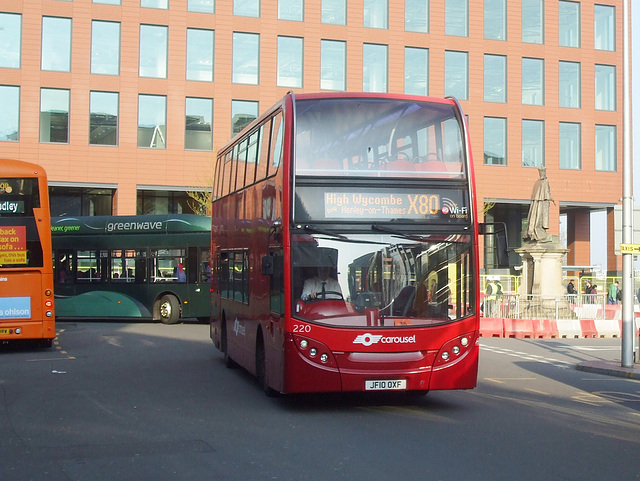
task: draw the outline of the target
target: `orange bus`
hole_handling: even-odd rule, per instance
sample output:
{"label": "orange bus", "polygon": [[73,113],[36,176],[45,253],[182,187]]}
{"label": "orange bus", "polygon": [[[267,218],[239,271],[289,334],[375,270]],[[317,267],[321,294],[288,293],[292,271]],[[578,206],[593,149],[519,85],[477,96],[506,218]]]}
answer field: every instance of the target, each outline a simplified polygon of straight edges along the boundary
{"label": "orange bus", "polygon": [[46,347],[50,347],[55,336],[52,253],[49,199],[46,173],[41,166],[32,163],[1,159],[0,164],[0,342],[19,340],[36,340]]}
{"label": "orange bus", "polygon": [[420,391],[475,388],[477,382],[479,323],[478,229],[472,159],[465,117],[457,100],[386,94],[353,93],[288,94],[218,152],[212,208],[212,304],[210,336],[230,367],[238,364],[256,376],[267,394],[306,392],[369,391]]}

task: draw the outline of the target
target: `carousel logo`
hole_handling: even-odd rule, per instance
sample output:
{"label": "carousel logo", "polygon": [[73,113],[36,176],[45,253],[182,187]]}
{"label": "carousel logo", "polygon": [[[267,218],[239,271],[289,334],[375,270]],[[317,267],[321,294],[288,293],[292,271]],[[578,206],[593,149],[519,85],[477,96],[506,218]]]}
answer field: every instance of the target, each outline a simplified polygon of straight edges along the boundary
{"label": "carousel logo", "polygon": [[361,344],[367,347],[380,342],[384,344],[401,344],[414,343],[416,342],[415,335],[409,336],[390,336],[386,337],[381,335],[375,335],[368,333],[357,336],[353,342],[355,344]]}

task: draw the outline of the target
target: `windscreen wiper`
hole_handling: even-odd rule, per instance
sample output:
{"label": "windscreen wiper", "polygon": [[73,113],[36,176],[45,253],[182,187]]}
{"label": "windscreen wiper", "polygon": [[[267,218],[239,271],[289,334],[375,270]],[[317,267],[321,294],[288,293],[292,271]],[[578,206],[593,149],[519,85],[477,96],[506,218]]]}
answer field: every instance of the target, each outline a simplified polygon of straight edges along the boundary
{"label": "windscreen wiper", "polygon": [[348,237],[344,236],[344,235],[329,231],[318,227],[313,225],[305,225],[301,227],[306,231],[314,233],[324,235],[338,239],[344,241],[349,241]]}
{"label": "windscreen wiper", "polygon": [[377,224],[372,224],[370,228],[374,231],[387,233],[391,234],[396,237],[398,237],[418,242],[425,242],[429,240],[423,236],[414,235],[405,233]]}

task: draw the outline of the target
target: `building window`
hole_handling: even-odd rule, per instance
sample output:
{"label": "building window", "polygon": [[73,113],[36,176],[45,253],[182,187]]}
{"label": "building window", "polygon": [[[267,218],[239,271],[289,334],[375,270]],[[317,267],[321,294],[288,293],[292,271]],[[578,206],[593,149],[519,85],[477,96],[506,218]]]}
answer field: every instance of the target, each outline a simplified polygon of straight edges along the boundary
{"label": "building window", "polygon": [[301,88],[303,85],[303,38],[279,36],[277,46],[277,86],[282,87]]}
{"label": "building window", "polygon": [[20,14],[0,13],[0,44],[3,48],[0,48],[0,68],[10,68],[19,69],[21,65],[21,41],[22,37],[21,30],[21,23],[22,17]]}
{"label": "building window", "polygon": [[70,72],[71,68],[71,43],[72,21],[70,18],[48,17],[42,17],[41,70],[50,71]]}
{"label": "building window", "polygon": [[529,105],[544,105],[544,59],[528,58],[522,58],[522,104]]}
{"label": "building window", "polygon": [[321,22],[327,24],[342,25],[346,25],[346,0],[322,0],[321,4]]}
{"label": "building window", "polygon": [[233,15],[240,16],[253,17],[260,18],[260,0],[233,0]]}
{"label": "building window", "polygon": [[113,207],[116,188],[90,187],[49,186],[51,217],[74,216],[86,216],[113,215]]}
{"label": "building window", "polygon": [[507,61],[505,56],[484,54],[484,101],[489,102],[497,102],[502,103],[506,102],[506,65]]}
{"label": "building window", "polygon": [[20,86],[14,86],[0,85],[0,105],[2,105],[2,112],[0,115],[0,141],[10,141],[12,142],[19,141],[19,125],[20,103]]}
{"label": "building window", "polygon": [[118,141],[119,98],[119,94],[114,92],[100,92],[94,91],[90,93],[90,112],[89,145],[101,145],[118,146]]}
{"label": "building window", "polygon": [[445,0],[445,34],[448,35],[468,37],[468,0]]}
{"label": "building window", "polygon": [[215,0],[188,0],[187,9],[190,12],[215,14]]}
{"label": "building window", "polygon": [[120,71],[120,49],[121,27],[120,23],[116,22],[100,21],[92,20],[91,45],[91,74],[119,75]]}
{"label": "building window", "polygon": [[186,72],[186,79],[196,81],[212,82],[214,74],[214,30],[209,30],[187,28],[187,35]]}
{"label": "building window", "polygon": [[167,9],[169,8],[168,1],[169,0],[141,0],[140,6],[144,8]]}
{"label": "building window", "polygon": [[484,0],[484,38],[494,40],[507,40],[507,17],[506,0]]}
{"label": "building window", "polygon": [[363,92],[387,92],[388,84],[388,46],[376,44],[363,44]]}
{"label": "building window", "polygon": [[245,126],[258,117],[258,113],[259,103],[256,101],[232,100],[232,136],[240,132]]}
{"label": "building window", "polygon": [[259,42],[260,38],[258,34],[244,33],[233,32],[233,48],[232,83],[243,84],[258,85],[259,81]]}
{"label": "building window", "polygon": [[461,100],[468,100],[468,53],[455,51],[445,51],[445,96],[453,96]]}
{"label": "building window", "polygon": [[405,31],[424,33],[429,33],[429,0],[405,0]]}
{"label": "building window", "polygon": [[595,65],[595,109],[599,110],[616,111],[616,67],[607,65]]}
{"label": "building window", "polygon": [[616,126],[606,125],[595,125],[595,171],[606,171],[615,172],[617,169],[617,161],[616,130]]}
{"label": "building window", "polygon": [[580,5],[578,2],[566,1],[561,0],[559,3],[559,45],[565,47],[580,48]]}
{"label": "building window", "polygon": [[212,151],[212,128],[213,106],[213,100],[209,98],[186,98],[185,113],[185,150],[197,150]]}
{"label": "building window", "polygon": [[321,40],[321,69],[320,88],[323,90],[329,90],[344,91],[346,88],[346,43],[342,41],[325,40]]}
{"label": "building window", "polygon": [[615,51],[615,37],[616,33],[615,26],[616,25],[615,16],[616,11],[614,6],[604,5],[594,5],[594,47],[596,50]]}
{"label": "building window", "polygon": [[137,190],[136,210],[137,215],[160,214],[181,214],[186,213],[191,214],[195,213],[192,207],[192,199],[186,192],[181,191],[142,189]]}
{"label": "building window", "polygon": [[522,120],[522,165],[525,167],[540,167],[545,165],[544,146],[544,121],[538,120]]}
{"label": "building window", "polygon": [[138,122],[137,145],[139,148],[166,149],[166,96],[148,95],[140,94],[138,98]]}
{"label": "building window", "polygon": [[42,88],[40,102],[40,143],[68,143],[69,137],[69,105],[70,91],[65,89],[52,89]]}
{"label": "building window", "polygon": [[162,78],[167,78],[168,39],[168,27],[164,26],[150,25],[140,25],[140,41],[139,64],[139,77]]}
{"label": "building window", "polygon": [[571,169],[576,170],[581,169],[581,125],[578,123],[573,123],[561,122],[559,125],[559,167],[562,169]]}
{"label": "building window", "polygon": [[369,28],[388,29],[388,0],[364,0],[364,13],[363,26]]}
{"label": "building window", "polygon": [[522,0],[522,42],[526,43],[543,44],[544,42],[544,0]]}
{"label": "building window", "polygon": [[484,165],[507,165],[506,153],[507,135],[507,123],[505,118],[484,117]]}
{"label": "building window", "polygon": [[304,17],[304,0],[278,0],[278,19],[281,20],[299,21],[303,21]]}
{"label": "building window", "polygon": [[405,47],[405,53],[404,92],[407,94],[428,96],[428,82],[429,78],[428,74],[429,50],[421,48]]}
{"label": "building window", "polygon": [[121,0],[93,0],[93,3],[102,4],[117,5],[121,5]]}
{"label": "building window", "polygon": [[574,62],[569,62],[559,61],[559,86],[558,90],[559,96],[559,106],[569,108],[580,108],[581,103],[580,86],[581,88],[580,67],[580,63]]}

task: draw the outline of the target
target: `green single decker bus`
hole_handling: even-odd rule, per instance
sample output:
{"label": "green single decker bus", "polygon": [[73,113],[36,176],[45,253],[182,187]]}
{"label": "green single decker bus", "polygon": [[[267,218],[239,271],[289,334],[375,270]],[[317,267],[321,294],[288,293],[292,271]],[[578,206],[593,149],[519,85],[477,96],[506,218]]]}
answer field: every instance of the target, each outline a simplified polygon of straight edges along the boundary
{"label": "green single decker bus", "polygon": [[174,324],[183,319],[195,319],[208,322],[210,311],[210,242],[211,218],[190,214],[165,215],[60,217],[52,219],[51,225],[53,246],[56,314],[58,318],[134,318],[159,320],[166,324]]}

